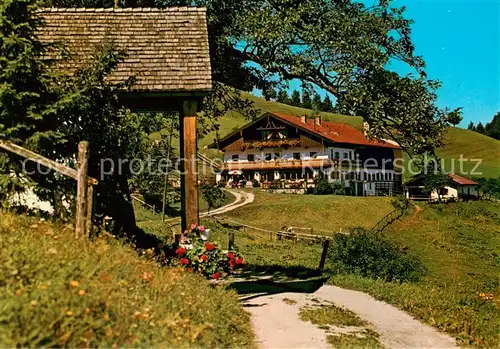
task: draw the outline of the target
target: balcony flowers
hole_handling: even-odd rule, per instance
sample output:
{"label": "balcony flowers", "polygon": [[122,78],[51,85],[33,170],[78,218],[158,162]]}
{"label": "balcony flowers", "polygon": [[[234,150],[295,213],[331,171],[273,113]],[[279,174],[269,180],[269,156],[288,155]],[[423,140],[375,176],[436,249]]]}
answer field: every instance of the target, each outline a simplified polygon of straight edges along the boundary
{"label": "balcony flowers", "polygon": [[207,279],[218,279],[223,278],[241,268],[246,264],[243,257],[236,251],[223,252],[215,242],[209,242],[209,230],[202,226],[196,225],[192,225],[190,231],[185,231],[181,238],[179,246],[175,251],[179,266],[183,267],[187,272],[200,273],[204,275]]}

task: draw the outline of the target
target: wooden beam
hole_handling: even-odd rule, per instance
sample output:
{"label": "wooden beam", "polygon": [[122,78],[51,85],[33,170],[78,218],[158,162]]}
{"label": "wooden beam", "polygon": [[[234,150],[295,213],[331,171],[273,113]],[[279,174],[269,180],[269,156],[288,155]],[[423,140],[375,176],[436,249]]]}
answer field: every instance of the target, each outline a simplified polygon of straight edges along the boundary
{"label": "wooden beam", "polygon": [[78,146],[78,172],[77,181],[78,179],[77,187],[76,210],[75,236],[77,239],[81,237],[86,233],[87,211],[87,206],[88,184],[87,178],[88,166],[88,145],[89,145],[87,141],[81,141]]}
{"label": "wooden beam", "polygon": [[[25,158],[31,161],[36,162],[48,168],[56,171],[64,175],[73,179],[78,180],[78,171],[49,159],[42,156],[22,147],[7,141],[0,141],[0,148],[1,148]],[[94,185],[98,183],[97,179],[91,178],[93,177],[88,177],[89,184]]]}
{"label": "wooden beam", "polygon": [[181,173],[181,205],[182,231],[187,230],[193,224],[198,224],[199,207],[198,207],[197,158],[197,118],[196,114],[199,102],[195,99],[187,99],[182,102],[180,110],[180,141]]}
{"label": "wooden beam", "polygon": [[93,186],[89,184],[87,191],[87,195],[86,214],[86,221],[85,226],[86,230],[85,233],[86,237],[91,238],[92,234],[92,230],[93,224],[92,220],[93,210]]}

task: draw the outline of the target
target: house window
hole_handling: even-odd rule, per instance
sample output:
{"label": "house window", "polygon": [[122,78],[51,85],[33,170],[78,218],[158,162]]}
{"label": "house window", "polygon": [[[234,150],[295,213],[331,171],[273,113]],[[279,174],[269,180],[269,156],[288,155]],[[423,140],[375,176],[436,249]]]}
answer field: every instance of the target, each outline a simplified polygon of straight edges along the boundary
{"label": "house window", "polygon": [[279,152],[275,152],[277,153],[274,153],[274,160],[276,160],[280,159],[281,156]]}
{"label": "house window", "polygon": [[335,159],[340,159],[340,153],[339,152],[335,152]]}
{"label": "house window", "polygon": [[239,159],[239,155],[232,155],[232,161],[237,162]]}
{"label": "house window", "polygon": [[247,159],[250,163],[251,162],[255,161],[255,155],[253,154],[249,154],[247,155]]}
{"label": "house window", "polygon": [[300,160],[301,156],[300,158],[300,152],[294,152],[293,155],[293,159],[296,160]]}
{"label": "house window", "polygon": [[272,154],[270,153],[265,153],[265,161],[271,161],[272,159]]}
{"label": "house window", "polygon": [[312,158],[316,158],[317,152],[310,152],[310,157]]}
{"label": "house window", "polygon": [[343,153],[343,155],[344,159],[348,159],[348,153]]}

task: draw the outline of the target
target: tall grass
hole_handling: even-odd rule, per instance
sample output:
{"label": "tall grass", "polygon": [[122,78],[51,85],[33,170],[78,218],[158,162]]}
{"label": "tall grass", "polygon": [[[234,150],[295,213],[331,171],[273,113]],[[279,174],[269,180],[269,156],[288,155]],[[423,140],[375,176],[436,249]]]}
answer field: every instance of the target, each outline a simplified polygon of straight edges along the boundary
{"label": "tall grass", "polygon": [[25,217],[16,216],[0,211],[0,329],[0,347],[122,347],[254,347],[253,336],[248,316],[241,307],[235,294],[219,286],[215,287],[208,285],[202,278],[177,269],[162,268],[146,254],[140,257],[130,248],[112,239],[100,238],[92,242],[83,239],[75,241],[71,227],[56,225]]}

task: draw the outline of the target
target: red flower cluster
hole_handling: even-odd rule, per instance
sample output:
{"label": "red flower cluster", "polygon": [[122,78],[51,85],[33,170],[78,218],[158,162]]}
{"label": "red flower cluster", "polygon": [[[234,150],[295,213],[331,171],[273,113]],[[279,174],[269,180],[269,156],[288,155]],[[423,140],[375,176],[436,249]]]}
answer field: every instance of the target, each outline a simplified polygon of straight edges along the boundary
{"label": "red flower cluster", "polygon": [[232,270],[233,269],[237,266],[246,264],[245,263],[244,260],[239,257],[235,257],[234,253],[230,252],[227,255],[227,256],[229,260],[229,266]]}
{"label": "red flower cluster", "polygon": [[205,246],[206,250],[209,251],[213,251],[215,249],[215,245],[212,243],[206,243]]}
{"label": "red flower cluster", "polygon": [[208,256],[207,256],[203,254],[203,255],[200,256],[200,260],[203,262],[207,262],[208,260]]}
{"label": "red flower cluster", "polygon": [[217,272],[212,275],[212,279],[219,279],[221,277],[221,273],[219,272]]}
{"label": "red flower cluster", "polygon": [[186,258],[181,258],[179,262],[180,265],[188,265],[190,263],[188,259]]}
{"label": "red flower cluster", "polygon": [[185,255],[185,254],[187,250],[185,248],[181,247],[179,247],[175,252],[178,257],[182,257],[181,256]]}

